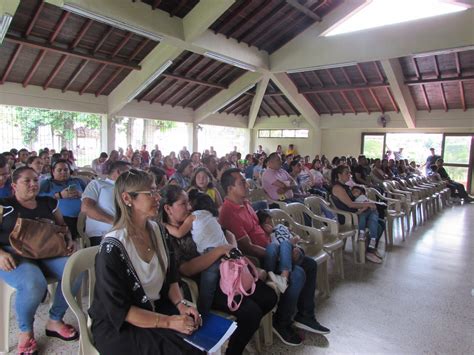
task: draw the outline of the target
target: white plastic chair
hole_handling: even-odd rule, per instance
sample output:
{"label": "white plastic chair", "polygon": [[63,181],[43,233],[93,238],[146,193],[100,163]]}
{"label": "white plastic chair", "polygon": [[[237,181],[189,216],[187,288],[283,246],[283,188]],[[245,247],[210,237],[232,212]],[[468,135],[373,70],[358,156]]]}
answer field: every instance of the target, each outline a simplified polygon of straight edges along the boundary
{"label": "white plastic chair", "polygon": [[288,213],[280,209],[272,209],[269,211],[273,222],[276,224],[280,223],[285,225],[294,233],[300,237],[303,241],[303,243],[299,245],[304,249],[306,255],[307,255],[317,262],[318,266],[317,281],[319,290],[324,294],[329,297],[330,294],[328,276],[328,264],[329,254],[323,250],[323,233],[317,229],[302,225],[294,221]]}
{"label": "white plastic chair", "polygon": [[98,251],[99,246],[94,247],[86,248],[78,251],[71,256],[69,258],[64,269],[62,281],[62,290],[64,297],[72,311],[78,320],[80,336],[80,349],[79,353],[83,355],[98,355],[99,353],[92,343],[92,335],[90,329],[91,322],[88,314],[83,311],[81,306],[72,293],[72,285],[75,279],[82,273],[88,273],[88,309],[92,303],[95,283],[95,257]]}
{"label": "white plastic chair", "polygon": [[334,256],[336,267],[340,275],[341,279],[344,279],[343,253],[344,242],[338,238],[338,222],[324,217],[318,216],[311,211],[308,207],[301,203],[296,202],[287,204],[284,209],[293,219],[297,223],[304,225],[305,221],[304,215],[306,214],[311,220],[311,227],[317,229],[322,232],[323,238],[323,248],[330,256]]}
{"label": "white plastic chair", "polygon": [[[0,311],[1,309],[0,318],[0,354],[5,354],[9,353],[9,334],[11,302],[11,297],[16,291],[16,289],[10,286],[0,278]],[[51,304],[54,299],[54,296],[57,285],[57,280],[51,278],[47,278],[48,287],[48,291],[50,295]]]}
{"label": "white plastic chair", "polygon": [[[352,217],[349,212],[343,212],[345,219],[344,223],[342,224],[337,223],[337,231],[336,231],[338,238],[344,242],[344,248],[347,241],[347,239],[351,238],[352,244],[352,251],[354,263],[357,263],[357,253],[356,240],[358,232],[357,228],[353,225],[352,221]],[[324,205],[324,208],[329,211],[336,215],[342,212],[334,210],[330,207],[329,203],[322,198],[318,196],[310,196],[304,199],[305,206],[309,208],[315,215],[322,216],[322,205]]]}

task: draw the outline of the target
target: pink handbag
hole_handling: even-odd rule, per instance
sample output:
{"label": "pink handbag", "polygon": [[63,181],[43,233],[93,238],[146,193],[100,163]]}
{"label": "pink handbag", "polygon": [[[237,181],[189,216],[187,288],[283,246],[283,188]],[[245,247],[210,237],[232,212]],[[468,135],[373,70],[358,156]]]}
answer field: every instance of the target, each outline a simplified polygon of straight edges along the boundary
{"label": "pink handbag", "polygon": [[[220,287],[223,293],[227,295],[227,303],[228,307],[231,311],[235,311],[239,308],[244,296],[248,296],[254,293],[256,285],[256,281],[258,280],[258,273],[256,267],[245,257],[239,257],[241,258],[223,260],[220,265]],[[235,297],[240,295],[240,299],[237,303]]]}

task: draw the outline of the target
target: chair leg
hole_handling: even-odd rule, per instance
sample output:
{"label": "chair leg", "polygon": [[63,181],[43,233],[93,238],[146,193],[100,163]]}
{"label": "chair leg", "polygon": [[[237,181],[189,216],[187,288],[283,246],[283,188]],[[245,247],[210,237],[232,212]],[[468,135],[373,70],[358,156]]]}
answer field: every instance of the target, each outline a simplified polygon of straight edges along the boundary
{"label": "chair leg", "polygon": [[1,312],[0,333],[0,352],[5,354],[9,353],[9,337],[10,315],[11,301],[11,297],[16,290],[0,281],[0,308]]}
{"label": "chair leg", "polygon": [[366,244],[365,240],[359,240],[358,243],[359,261],[361,264],[365,264],[365,254]]}
{"label": "chair leg", "polygon": [[318,269],[317,278],[318,289],[327,297],[331,296],[330,295],[328,277],[328,263],[329,262],[325,261],[324,262],[318,265]]}
{"label": "chair leg", "polygon": [[352,248],[353,260],[354,264],[357,264],[357,248],[356,241],[358,237],[358,231],[356,234],[351,237],[352,241]]}
{"label": "chair leg", "polygon": [[335,258],[336,264],[338,267],[340,276],[343,281],[344,279],[344,274],[343,255],[343,249],[341,248],[335,252]]}
{"label": "chair leg", "polygon": [[262,351],[261,343],[260,338],[260,328],[256,330],[253,337],[256,349],[258,353],[261,353]]}
{"label": "chair leg", "polygon": [[403,216],[400,220],[401,222],[402,236],[402,240],[404,241],[406,240],[405,229],[404,223],[404,219]]}
{"label": "chair leg", "polygon": [[271,310],[262,320],[263,324],[263,332],[264,342],[265,346],[271,346],[273,343],[273,333],[272,329],[273,325],[273,314]]}

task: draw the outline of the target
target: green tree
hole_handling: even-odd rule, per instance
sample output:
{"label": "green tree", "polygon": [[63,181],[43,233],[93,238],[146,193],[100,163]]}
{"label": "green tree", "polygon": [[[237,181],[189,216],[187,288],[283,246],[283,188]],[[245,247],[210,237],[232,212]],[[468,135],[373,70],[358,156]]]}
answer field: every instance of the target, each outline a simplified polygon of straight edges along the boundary
{"label": "green tree", "polygon": [[53,134],[61,138],[61,144],[72,141],[75,136],[74,127],[75,123],[79,123],[85,127],[92,129],[96,129],[100,128],[100,115],[74,112],[23,107],[16,107],[15,121],[20,127],[24,143],[29,145],[37,139],[38,133],[38,127],[51,125]]}

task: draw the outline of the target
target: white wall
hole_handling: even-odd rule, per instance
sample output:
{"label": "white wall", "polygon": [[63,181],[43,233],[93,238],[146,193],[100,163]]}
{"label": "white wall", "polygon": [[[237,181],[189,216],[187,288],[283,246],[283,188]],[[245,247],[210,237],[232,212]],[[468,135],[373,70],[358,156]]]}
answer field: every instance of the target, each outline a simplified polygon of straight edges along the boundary
{"label": "white wall", "polygon": [[[294,144],[297,150],[300,155],[308,155],[313,156],[319,153],[319,147],[321,142],[317,140],[317,133],[303,118],[295,116],[283,116],[281,117],[270,117],[258,118],[252,131],[253,144],[252,151],[255,151],[258,145],[262,145],[265,151],[268,153],[274,152],[278,144],[282,145],[283,149],[287,149],[289,144]],[[258,129],[309,129],[309,138],[258,138]],[[292,123],[296,118],[299,122],[299,126],[296,126]]]}

